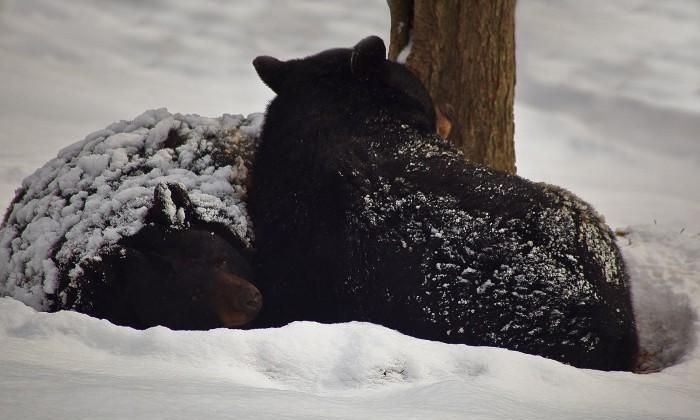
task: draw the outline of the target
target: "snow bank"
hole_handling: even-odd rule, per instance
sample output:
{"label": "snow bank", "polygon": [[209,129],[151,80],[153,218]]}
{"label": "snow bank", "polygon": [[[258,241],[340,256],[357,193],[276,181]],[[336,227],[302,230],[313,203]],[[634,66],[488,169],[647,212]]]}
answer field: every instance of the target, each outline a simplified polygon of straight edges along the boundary
{"label": "snow bank", "polygon": [[700,310],[700,234],[690,234],[655,225],[627,229],[619,242],[628,266],[628,270],[632,281],[632,293],[640,337],[640,346],[645,353],[647,369],[659,369],[684,360],[700,357],[697,346],[698,332],[700,328],[698,317]]}
{"label": "snow bank", "polygon": [[643,345],[647,351],[661,350],[655,363],[664,364],[672,352],[676,364],[656,373],[644,375],[578,369],[542,358],[496,348],[451,345],[415,339],[376,325],[361,323],[326,325],[300,321],[275,330],[214,330],[207,332],[170,331],[162,326],[143,331],[120,327],[75,312],[41,313],[9,298],[0,299],[0,404],[6,418],[147,418],[364,419],[368,418],[495,419],[697,419],[700,411],[700,354],[694,341],[700,327],[696,315],[700,309],[700,237],[671,232],[657,225],[631,228],[620,243],[630,268]]}
{"label": "snow bank", "polygon": [[[246,180],[257,134],[262,122],[262,114],[254,114],[248,117],[228,115],[213,119],[192,115],[170,114],[165,108],[144,112],[132,121],[120,121],[89,135],[83,140],[61,150],[56,157],[23,181],[0,229],[0,295],[10,295],[37,309],[49,309],[52,299],[59,298],[80,274],[82,265],[92,259],[100,259],[100,252],[117,243],[122,237],[133,235],[141,229],[147,211],[153,203],[154,187],[164,183],[181,183],[187,188],[198,218],[206,222],[215,222],[227,227],[248,245],[253,238],[245,204]],[[69,285],[59,284],[60,273],[68,273]],[[178,210],[171,205],[172,218],[176,218]]]}

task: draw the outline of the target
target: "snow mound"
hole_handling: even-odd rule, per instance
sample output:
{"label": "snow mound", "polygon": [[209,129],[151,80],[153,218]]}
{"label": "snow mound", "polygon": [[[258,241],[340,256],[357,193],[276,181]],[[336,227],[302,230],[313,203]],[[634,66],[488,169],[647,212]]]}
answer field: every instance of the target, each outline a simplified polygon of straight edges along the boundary
{"label": "snow mound", "polygon": [[642,354],[642,368],[650,370],[658,370],[687,359],[698,353],[697,342],[700,325],[698,318],[700,311],[700,234],[689,234],[684,232],[672,231],[660,226],[651,225],[630,228],[623,232],[623,237],[618,241],[626,261],[631,280],[633,303],[637,323]]}
{"label": "snow mound", "polygon": [[[54,299],[62,299],[70,282],[81,274],[81,265],[92,259],[100,259],[100,252],[114,245],[123,237],[133,235],[141,229],[147,211],[153,203],[154,188],[165,183],[181,183],[188,191],[199,220],[223,224],[250,246],[253,237],[245,203],[246,180],[262,118],[262,114],[253,114],[247,117],[227,114],[219,118],[207,118],[196,115],[171,114],[165,108],[145,112],[131,121],[120,121],[89,135],[83,140],[61,150],[58,155],[23,181],[0,229],[0,296],[9,295],[37,309],[49,309]],[[68,273],[69,284],[61,284],[60,273]],[[183,214],[171,205],[173,221]]]}
{"label": "snow mound", "polygon": [[[309,322],[296,322],[279,329],[249,330],[172,331],[164,327],[156,327],[143,331],[118,326],[76,312],[64,311],[50,314],[35,311],[10,298],[0,298],[0,336],[10,341],[19,339],[47,343],[61,342],[61,351],[82,353],[85,357],[80,365],[66,364],[65,368],[83,370],[86,366],[97,365],[104,358],[137,358],[143,362],[166,368],[173,362],[177,363],[176,375],[186,372],[224,378],[237,383],[267,388],[304,390],[311,392],[340,391],[402,383],[426,383],[460,377],[476,377],[486,373],[489,352],[507,361],[510,354],[501,350],[451,345],[414,339],[389,329],[372,324],[356,322],[332,325]],[[139,374],[138,370],[131,371],[120,368],[111,373],[128,376]],[[57,359],[48,358],[43,361],[50,366],[56,366]],[[550,365],[549,360],[541,359],[534,364]],[[28,357],[35,357],[43,351],[38,349]],[[437,353],[442,357],[430,357]],[[308,347],[313,342],[313,351]]]}

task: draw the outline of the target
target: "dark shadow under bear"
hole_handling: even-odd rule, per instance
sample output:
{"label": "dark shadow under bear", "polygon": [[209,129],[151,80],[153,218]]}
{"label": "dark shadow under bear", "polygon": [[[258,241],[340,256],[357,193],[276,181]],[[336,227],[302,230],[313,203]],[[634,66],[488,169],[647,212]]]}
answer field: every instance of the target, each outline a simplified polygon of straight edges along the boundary
{"label": "dark shadow under bear", "polygon": [[637,338],[630,300],[627,274],[610,230],[587,204],[564,190],[466,162],[460,152],[436,135],[433,103],[420,82],[403,66],[386,60],[383,41],[371,36],[350,49],[328,50],[307,58],[283,62],[271,57],[259,57],[253,62],[260,77],[277,95],[268,108],[252,178],[250,209],[256,231],[257,285],[267,300],[255,326],[278,326],[297,319],[330,322],[358,320],[378,323],[417,337],[453,343],[496,346],[548,357],[574,366],[606,370],[631,370],[636,362]]}
{"label": "dark shadow under bear", "polygon": [[[144,227],[133,236],[122,238],[117,245],[106,250],[96,259],[84,265],[79,287],[60,287],[67,292],[61,305],[95,317],[107,319],[117,324],[141,329],[159,325],[175,329],[199,330],[221,327],[242,328],[256,317],[262,305],[262,295],[249,280],[254,276],[250,265],[251,251],[231,232],[219,225],[198,220],[186,190],[179,184],[162,184],[155,187],[153,204],[146,217]],[[166,212],[166,206],[170,202],[183,211],[188,226],[174,226]]]}

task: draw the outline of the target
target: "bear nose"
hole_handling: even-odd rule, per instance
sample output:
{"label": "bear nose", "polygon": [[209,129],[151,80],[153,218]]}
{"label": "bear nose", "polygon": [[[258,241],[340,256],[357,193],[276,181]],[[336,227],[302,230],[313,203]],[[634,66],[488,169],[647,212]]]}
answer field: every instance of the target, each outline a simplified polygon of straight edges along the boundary
{"label": "bear nose", "polygon": [[259,311],[262,305],[262,296],[260,292],[255,288],[251,288],[243,304],[246,309],[252,312],[256,312]]}

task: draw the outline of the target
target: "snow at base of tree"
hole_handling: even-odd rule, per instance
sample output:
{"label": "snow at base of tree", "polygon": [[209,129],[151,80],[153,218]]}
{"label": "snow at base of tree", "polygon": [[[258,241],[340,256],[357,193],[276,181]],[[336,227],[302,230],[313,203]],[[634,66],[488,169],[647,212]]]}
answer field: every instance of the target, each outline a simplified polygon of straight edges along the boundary
{"label": "snow at base of tree", "polygon": [[278,329],[241,331],[221,329],[203,332],[173,331],[160,327],[137,331],[73,312],[44,313],[36,311],[11,298],[0,298],[0,405],[5,419],[97,418],[102,419],[325,419],[565,419],[697,419],[700,407],[700,352],[696,344],[700,299],[700,236],[675,233],[654,225],[633,227],[619,241],[632,273],[632,284],[643,349],[650,353],[650,368],[674,363],[659,372],[644,374],[582,370],[539,357],[496,348],[452,345],[415,339],[382,327],[366,323],[322,324],[300,321]]}

